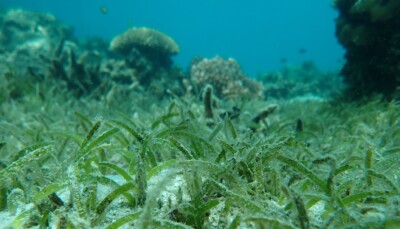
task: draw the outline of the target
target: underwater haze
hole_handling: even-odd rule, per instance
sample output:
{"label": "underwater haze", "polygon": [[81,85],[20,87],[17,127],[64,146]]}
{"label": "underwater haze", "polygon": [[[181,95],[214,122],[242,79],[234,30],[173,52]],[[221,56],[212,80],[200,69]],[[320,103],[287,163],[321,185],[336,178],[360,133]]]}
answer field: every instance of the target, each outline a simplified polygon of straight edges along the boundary
{"label": "underwater haze", "polygon": [[254,76],[262,72],[278,70],[285,64],[298,65],[305,61],[313,61],[319,69],[326,71],[339,70],[343,61],[343,50],[337,42],[334,32],[334,22],[337,12],[332,8],[330,0],[305,0],[301,1],[291,0],[254,0],[250,1],[228,0],[157,0],[135,1],[121,0],[117,1],[105,0],[73,0],[65,1],[43,0],[39,1],[25,0],[1,0],[0,7],[15,8],[51,13],[64,23],[73,26],[77,37],[88,37],[99,36],[109,40],[123,32],[128,28],[144,26],[159,30],[173,37],[180,46],[181,52],[175,59],[176,63],[183,67],[187,67],[193,57],[198,56],[210,58],[219,55],[225,58],[232,57],[238,60],[247,75]]}

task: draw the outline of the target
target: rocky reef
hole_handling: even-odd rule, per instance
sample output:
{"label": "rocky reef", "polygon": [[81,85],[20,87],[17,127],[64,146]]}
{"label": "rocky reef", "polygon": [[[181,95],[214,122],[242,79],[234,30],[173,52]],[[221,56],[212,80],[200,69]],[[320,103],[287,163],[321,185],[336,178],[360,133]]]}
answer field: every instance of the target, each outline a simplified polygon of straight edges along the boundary
{"label": "rocky reef", "polygon": [[335,0],[334,5],[339,12],[339,16],[336,21],[336,34],[339,41],[346,50],[346,62],[342,70],[342,74],[348,87],[347,93],[350,98],[359,98],[377,93],[383,94],[387,98],[393,98],[399,96],[398,88],[400,84],[400,30],[400,1],[396,0]]}

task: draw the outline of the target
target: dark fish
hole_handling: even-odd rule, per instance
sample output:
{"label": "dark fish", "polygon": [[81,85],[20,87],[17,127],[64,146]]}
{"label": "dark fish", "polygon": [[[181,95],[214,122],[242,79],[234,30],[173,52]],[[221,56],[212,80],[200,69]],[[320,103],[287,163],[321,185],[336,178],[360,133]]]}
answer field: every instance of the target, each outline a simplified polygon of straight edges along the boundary
{"label": "dark fish", "polygon": [[128,28],[132,28],[133,26],[133,21],[132,20],[128,20],[127,22],[127,26]]}
{"label": "dark fish", "polygon": [[304,54],[308,51],[304,48],[301,48],[298,50],[300,54]]}
{"label": "dark fish", "polygon": [[298,133],[303,131],[303,122],[301,118],[298,118],[296,122],[296,127],[295,132]]}

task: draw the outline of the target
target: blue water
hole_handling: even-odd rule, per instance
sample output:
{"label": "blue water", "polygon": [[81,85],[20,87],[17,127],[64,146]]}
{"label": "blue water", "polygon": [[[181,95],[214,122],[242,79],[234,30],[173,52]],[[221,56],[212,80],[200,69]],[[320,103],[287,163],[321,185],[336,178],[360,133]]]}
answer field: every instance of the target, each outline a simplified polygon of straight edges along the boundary
{"label": "blue water", "polygon": [[[212,57],[218,54],[223,57],[232,57],[238,60],[246,74],[253,76],[259,73],[278,70],[283,66],[282,59],[286,60],[286,64],[300,64],[304,61],[313,60],[321,70],[328,71],[339,69],[342,63],[343,51],[337,42],[334,33],[334,20],[337,12],[331,7],[331,0],[184,0],[46,0],[0,0],[0,7],[19,7],[24,9],[51,13],[65,23],[74,26],[76,36],[81,37],[99,36],[110,39],[133,26],[145,26],[157,29],[173,37],[180,46],[181,52],[175,59],[176,63],[186,68],[194,56]],[[102,6],[107,9],[107,14],[101,11]]]}

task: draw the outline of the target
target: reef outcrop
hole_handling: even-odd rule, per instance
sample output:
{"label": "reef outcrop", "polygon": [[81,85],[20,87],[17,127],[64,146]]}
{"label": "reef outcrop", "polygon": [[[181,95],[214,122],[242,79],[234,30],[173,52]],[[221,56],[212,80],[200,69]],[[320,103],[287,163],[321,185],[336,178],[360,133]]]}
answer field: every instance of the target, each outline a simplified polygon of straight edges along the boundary
{"label": "reef outcrop", "polygon": [[396,0],[336,0],[333,5],[339,10],[339,16],[336,21],[336,34],[339,41],[346,50],[345,58],[346,62],[341,72],[347,85],[347,95],[351,98],[361,98],[365,96],[369,96],[375,93],[379,93],[390,99],[399,96],[400,74],[400,1]]}

